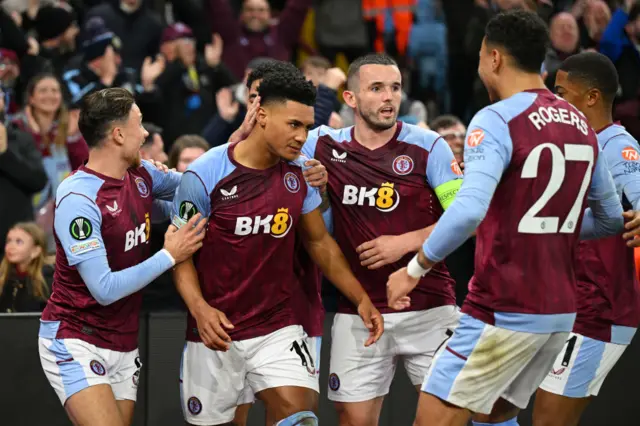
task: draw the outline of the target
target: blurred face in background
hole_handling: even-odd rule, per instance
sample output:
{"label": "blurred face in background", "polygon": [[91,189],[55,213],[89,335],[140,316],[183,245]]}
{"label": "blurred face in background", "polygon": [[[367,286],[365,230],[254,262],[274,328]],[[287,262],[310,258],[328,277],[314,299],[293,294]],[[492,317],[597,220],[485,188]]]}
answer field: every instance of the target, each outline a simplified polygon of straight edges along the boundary
{"label": "blurred face in background", "polygon": [[251,31],[256,32],[261,32],[265,30],[269,27],[271,18],[270,6],[267,0],[245,0],[243,4],[241,15],[241,19],[245,27]]}
{"label": "blurred face in background", "polygon": [[126,12],[129,13],[135,12],[140,6],[142,2],[142,0],[121,0],[120,5],[121,9]]}
{"label": "blurred face in background", "polygon": [[584,23],[592,40],[599,41],[611,18],[611,13],[609,8],[605,2],[601,0],[596,0],[588,3],[584,16]]}
{"label": "blurred face in background", "polygon": [[196,58],[196,44],[195,39],[189,38],[181,38],[175,41],[176,45],[176,51],[177,55],[181,60],[185,66],[190,66],[195,64]]}
{"label": "blurred face in background", "polygon": [[579,41],[579,29],[575,18],[569,13],[564,12],[556,15],[552,20],[550,26],[550,33],[551,43],[554,49],[564,53],[572,53],[577,50]]}
{"label": "blurred face in background", "polygon": [[158,161],[159,162],[164,163],[167,161],[168,157],[164,150],[164,143],[162,138],[160,134],[154,133],[151,137],[152,141],[144,145],[140,150],[141,157],[142,159]]}
{"label": "blurred face in background", "polygon": [[311,81],[316,87],[322,82],[325,75],[327,71],[325,68],[315,67],[311,65],[305,65],[302,71],[306,79]]}
{"label": "blurred face in background", "polygon": [[630,38],[635,44],[639,44],[640,42],[640,16],[638,16],[634,21],[630,21],[625,27],[625,29],[627,33]]}
{"label": "blurred face in background", "polygon": [[372,129],[378,131],[389,129],[395,125],[398,117],[402,96],[402,78],[398,67],[394,65],[387,65],[369,64],[361,67],[357,75],[352,77],[353,82],[348,82],[356,87],[352,90],[348,90],[343,93],[345,101],[366,124]]}
{"label": "blurred face in background", "polygon": [[8,232],[5,245],[5,257],[11,264],[24,266],[28,265],[31,261],[39,256],[41,252],[41,248],[37,246],[30,234],[19,228],[13,228]]}
{"label": "blurred face in background", "polygon": [[47,77],[41,80],[35,85],[32,93],[29,98],[29,104],[34,111],[49,114],[55,114],[60,108],[62,101],[62,96],[59,82],[55,78]]}
{"label": "blurred face in background", "polygon": [[464,143],[466,132],[466,127],[462,123],[458,123],[452,126],[438,129],[434,130],[443,137],[450,147],[453,153],[455,158],[458,163],[463,163],[464,159],[463,152],[464,154]]}
{"label": "blurred face in background", "polygon": [[499,9],[504,11],[522,7],[524,7],[526,1],[522,0],[494,0],[494,1],[496,5]]}
{"label": "blurred face in background", "polygon": [[197,147],[189,147],[182,150],[179,156],[176,168],[177,171],[183,173],[185,172],[190,164],[206,152],[204,149]]}

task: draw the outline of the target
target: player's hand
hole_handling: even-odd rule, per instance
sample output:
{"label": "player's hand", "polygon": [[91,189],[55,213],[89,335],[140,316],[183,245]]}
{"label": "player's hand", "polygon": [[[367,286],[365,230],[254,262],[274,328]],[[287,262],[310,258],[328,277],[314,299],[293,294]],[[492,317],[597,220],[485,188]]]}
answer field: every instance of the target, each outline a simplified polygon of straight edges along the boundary
{"label": "player's hand", "polygon": [[227,351],[232,340],[225,330],[235,328],[224,313],[212,307],[204,302],[197,308],[195,319],[196,319],[199,335],[203,343],[207,347],[213,350],[223,351]]}
{"label": "player's hand", "polygon": [[325,166],[319,161],[315,159],[312,159],[305,162],[305,166],[310,168],[303,172],[305,179],[309,184],[310,186],[319,188],[323,193],[328,181],[328,177]]}
{"label": "player's hand", "polygon": [[396,262],[409,252],[408,245],[402,236],[389,236],[385,235],[364,243],[357,247],[356,251],[359,255],[361,265],[371,270],[380,268],[391,263]]}
{"label": "player's hand", "polygon": [[410,297],[407,296],[417,285],[420,279],[410,277],[407,272],[407,268],[404,267],[390,275],[387,284],[387,290],[388,306],[395,310],[402,310],[408,308],[410,305]]}
{"label": "player's hand", "polygon": [[622,213],[626,221],[625,225],[625,229],[628,231],[623,234],[623,238],[627,241],[627,246],[633,248],[640,247],[640,238],[636,238],[640,233],[640,211],[630,210]]}
{"label": "player's hand", "polygon": [[357,310],[360,317],[369,331],[369,337],[363,346],[367,347],[377,342],[384,331],[384,321],[382,316],[372,303],[368,296],[358,305]]}
{"label": "player's hand", "polygon": [[201,220],[201,214],[197,213],[185,225],[178,229],[172,224],[168,228],[165,237],[164,249],[168,251],[174,259],[177,264],[186,260],[201,248],[205,234],[203,231],[207,221]]}
{"label": "player's hand", "polygon": [[167,165],[159,161],[153,160],[154,159],[150,159],[146,161],[149,161],[156,169],[165,173],[168,173],[170,170]]}

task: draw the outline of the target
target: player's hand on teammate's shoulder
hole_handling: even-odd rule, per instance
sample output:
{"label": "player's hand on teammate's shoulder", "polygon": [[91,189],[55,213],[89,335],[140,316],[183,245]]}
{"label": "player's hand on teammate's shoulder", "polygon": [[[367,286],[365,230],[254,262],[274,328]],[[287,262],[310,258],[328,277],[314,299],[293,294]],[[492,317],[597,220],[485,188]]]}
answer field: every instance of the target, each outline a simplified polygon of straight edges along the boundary
{"label": "player's hand on teammate's shoulder", "polygon": [[640,211],[630,210],[623,213],[623,217],[625,218],[625,229],[628,231],[623,234],[623,238],[627,241],[627,246],[633,248],[640,247],[640,238],[636,238],[640,233]]}
{"label": "player's hand on teammate's shoulder", "polygon": [[[154,159],[150,159],[146,161],[148,161],[157,169],[165,173],[168,173],[170,170],[167,165],[159,161],[153,160]],[[175,169],[170,169],[173,170]]]}
{"label": "player's hand on teammate's shoulder", "polygon": [[196,310],[195,314],[199,335],[204,345],[212,350],[225,351],[229,350],[231,340],[230,336],[226,333],[225,329],[233,329],[234,327],[224,313],[210,306],[207,302],[203,300]]}
{"label": "player's hand on teammate's shoulder", "polygon": [[198,213],[191,218],[185,225],[178,229],[173,225],[170,225],[165,234],[165,240],[164,247],[171,255],[177,264],[181,263],[189,258],[198,250],[202,247],[202,241],[205,235],[204,229],[206,225],[206,220],[200,220],[202,215]]}
{"label": "player's hand on teammate's shoulder", "polygon": [[356,251],[359,255],[361,265],[371,270],[380,268],[384,266],[395,262],[399,260],[408,253],[407,247],[409,247],[406,240],[403,235],[393,236],[384,235],[372,240],[364,243],[357,247]]}
{"label": "player's hand on teammate's shoulder", "polygon": [[325,167],[319,160],[311,159],[305,162],[305,167],[310,167],[303,172],[304,177],[311,187],[319,188],[322,193],[326,190],[326,186],[328,182],[328,175]]}
{"label": "player's hand on teammate's shoulder", "polygon": [[357,308],[358,313],[369,331],[369,337],[364,345],[367,347],[377,342],[383,333],[384,331],[384,320],[381,314],[373,304],[369,297],[367,295],[360,303]]}
{"label": "player's hand on teammate's shoulder", "polygon": [[408,308],[410,305],[410,298],[408,295],[417,285],[419,281],[419,278],[414,278],[409,275],[405,266],[389,276],[387,284],[387,290],[388,306],[395,310],[402,310]]}

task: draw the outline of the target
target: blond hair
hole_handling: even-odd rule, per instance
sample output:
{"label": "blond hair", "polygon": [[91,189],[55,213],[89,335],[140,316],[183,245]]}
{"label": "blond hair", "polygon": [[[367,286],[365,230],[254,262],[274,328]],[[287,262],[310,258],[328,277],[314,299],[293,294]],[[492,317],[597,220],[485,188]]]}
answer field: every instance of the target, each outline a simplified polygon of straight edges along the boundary
{"label": "blond hair", "polygon": [[[42,270],[45,263],[46,245],[46,239],[44,231],[34,222],[22,222],[14,225],[11,229],[19,229],[30,235],[34,242],[34,245],[41,248],[40,254],[35,258],[31,260],[27,268],[27,274],[29,278],[28,283],[30,292],[37,298],[45,301],[49,293],[48,287],[43,275]],[[0,295],[9,277],[10,272],[16,269],[15,265],[9,263],[5,255],[0,264]]]}

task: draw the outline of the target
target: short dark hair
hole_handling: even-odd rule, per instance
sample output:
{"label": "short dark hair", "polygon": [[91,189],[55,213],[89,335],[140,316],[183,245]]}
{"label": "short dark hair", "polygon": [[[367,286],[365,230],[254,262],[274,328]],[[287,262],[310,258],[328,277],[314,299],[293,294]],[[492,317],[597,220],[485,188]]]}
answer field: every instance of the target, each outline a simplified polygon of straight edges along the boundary
{"label": "short dark hair", "polygon": [[111,127],[114,122],[122,121],[126,121],[135,102],[133,95],[127,90],[120,88],[108,88],[92,93],[84,98],[81,106],[78,126],[81,133],[90,148],[93,148],[106,138]]}
{"label": "short dark hair", "polygon": [[148,133],[148,135],[143,145],[147,145],[152,143],[154,138],[154,135],[158,134],[161,135],[163,130],[163,129],[156,125],[152,123],[148,122],[143,122],[143,126]]}
{"label": "short dark hair", "polygon": [[262,80],[258,89],[258,93],[261,105],[266,105],[271,102],[283,102],[289,100],[310,106],[314,106],[316,98],[316,90],[312,82],[306,80],[301,71],[294,67],[291,71],[283,69],[266,74]]}
{"label": "short dark hair", "polygon": [[566,59],[561,65],[559,69],[561,71],[567,72],[568,78],[588,87],[589,89],[594,88],[601,92],[605,101],[612,103],[615,98],[618,91],[619,83],[618,73],[615,66],[609,58],[601,53],[593,52],[584,52],[572,56]]}
{"label": "short dark hair", "polygon": [[320,56],[311,56],[303,61],[300,68],[303,70],[308,67],[320,68],[324,70],[328,70],[331,66],[331,62],[327,58]]}
{"label": "short dark hair", "polygon": [[503,47],[514,60],[516,65],[520,70],[530,73],[540,73],[550,41],[548,28],[544,21],[535,13],[523,10],[514,10],[496,15],[488,23],[485,30],[485,44]]}
{"label": "short dark hair", "polygon": [[367,65],[375,65],[398,66],[397,62],[389,55],[382,53],[372,53],[356,58],[349,66],[347,74],[347,87],[352,88],[356,87],[355,79],[358,75],[361,67]]}
{"label": "short dark hair", "polygon": [[440,115],[433,120],[430,125],[430,128],[438,133],[438,130],[452,127],[459,124],[463,124],[461,120],[457,117],[453,115]]}
{"label": "short dark hair", "polygon": [[264,79],[265,75],[275,72],[277,73],[280,72],[288,73],[299,71],[292,63],[288,62],[280,61],[271,59],[266,61],[262,62],[254,68],[248,76],[246,85],[249,90],[252,85],[256,80],[260,80]]}
{"label": "short dark hair", "polygon": [[186,134],[188,135],[183,135],[177,138],[171,147],[168,157],[167,166],[170,168],[176,168],[180,158],[182,151],[188,148],[201,148],[206,152],[211,148],[204,138],[198,135],[192,134]]}

